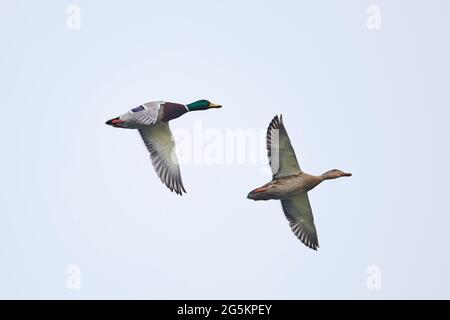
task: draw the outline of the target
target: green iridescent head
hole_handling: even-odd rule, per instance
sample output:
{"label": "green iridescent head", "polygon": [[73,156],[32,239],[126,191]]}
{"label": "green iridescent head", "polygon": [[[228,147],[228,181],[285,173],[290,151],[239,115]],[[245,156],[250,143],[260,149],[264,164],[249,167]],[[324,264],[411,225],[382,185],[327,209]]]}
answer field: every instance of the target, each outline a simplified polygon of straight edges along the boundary
{"label": "green iridescent head", "polygon": [[205,100],[199,100],[192,103],[186,105],[189,111],[195,111],[204,110],[212,108],[221,108],[222,106],[209,102],[211,101]]}

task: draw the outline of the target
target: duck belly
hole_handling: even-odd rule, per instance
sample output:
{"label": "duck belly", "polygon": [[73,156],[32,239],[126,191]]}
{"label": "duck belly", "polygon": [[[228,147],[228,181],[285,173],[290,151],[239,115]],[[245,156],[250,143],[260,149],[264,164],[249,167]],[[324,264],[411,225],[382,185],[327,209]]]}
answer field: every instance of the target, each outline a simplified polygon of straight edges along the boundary
{"label": "duck belly", "polygon": [[308,174],[303,173],[298,175],[280,178],[275,182],[275,187],[271,190],[273,199],[284,200],[282,199],[287,199],[302,193],[307,192],[314,188],[318,183],[320,183],[316,177]]}
{"label": "duck belly", "polygon": [[283,199],[287,199],[304,192],[307,190],[304,186],[292,183],[282,183],[284,184],[280,184],[271,190],[271,195],[272,199],[283,200]]}
{"label": "duck belly", "polygon": [[292,179],[292,177],[286,177],[288,178],[275,179],[263,186],[254,190],[249,193],[248,198],[254,200],[280,200],[289,198],[295,195],[304,191],[299,183],[295,183],[299,179]]}

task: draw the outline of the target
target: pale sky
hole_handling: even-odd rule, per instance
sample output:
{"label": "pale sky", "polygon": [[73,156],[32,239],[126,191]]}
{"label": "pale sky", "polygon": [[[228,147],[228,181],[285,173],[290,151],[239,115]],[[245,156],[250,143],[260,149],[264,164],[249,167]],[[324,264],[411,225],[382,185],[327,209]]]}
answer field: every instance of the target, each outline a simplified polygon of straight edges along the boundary
{"label": "pale sky", "polygon": [[[2,108],[1,145],[0,298],[77,298],[214,299],[234,298],[259,299],[360,298],[450,298],[450,214],[448,206],[449,120],[450,28],[448,1],[132,1],[125,3],[82,1],[3,1],[0,16],[0,80]],[[318,252],[308,249],[292,234],[278,201],[256,202],[245,199],[248,192],[270,180],[262,135],[275,114],[281,114],[303,170],[316,175],[336,167],[353,173],[352,178],[327,181],[309,193],[320,244]],[[170,123],[177,139],[190,138],[193,152],[201,161],[182,161],[181,173],[188,193],[180,198],[163,186],[153,170],[147,152],[137,132],[108,127],[103,122],[145,102],[159,100],[187,103],[204,98],[223,105],[222,109],[190,113]],[[235,162],[206,161],[202,157],[218,146],[224,156],[250,154]],[[226,134],[246,131],[258,137],[241,147],[232,144]],[[79,272],[80,288],[68,286],[70,265]],[[376,16],[366,11],[370,5],[376,5],[380,15]],[[377,286],[366,285],[372,283],[375,269]],[[80,20],[73,18],[79,8]]]}

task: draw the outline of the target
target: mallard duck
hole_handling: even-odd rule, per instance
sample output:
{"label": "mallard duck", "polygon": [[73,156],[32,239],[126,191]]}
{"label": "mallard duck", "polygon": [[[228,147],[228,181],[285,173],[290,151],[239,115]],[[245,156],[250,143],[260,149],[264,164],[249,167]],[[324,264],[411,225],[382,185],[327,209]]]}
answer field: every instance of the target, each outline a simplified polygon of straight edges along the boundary
{"label": "mallard duck", "polygon": [[141,136],[150,154],[152,164],[161,181],[172,191],[180,195],[186,191],[183,185],[179,166],[175,150],[175,143],[168,122],[179,117],[187,112],[211,109],[214,108],[221,108],[221,105],[214,104],[206,100],[200,100],[186,105],[177,103],[158,101],[145,103],[134,108],[118,117],[107,121],[106,124],[118,128],[137,129]]}
{"label": "mallard duck", "polygon": [[311,175],[303,172],[300,168],[293,148],[286,130],[283,123],[282,117],[275,116],[268,127],[266,136],[269,161],[273,175],[273,179],[265,185],[250,192],[247,197],[253,200],[268,200],[272,199],[281,200],[282,208],[292,230],[297,238],[301,240],[303,244],[312,249],[317,251],[319,244],[310,203],[308,197],[308,192],[325,180],[351,176],[351,173],[347,173],[337,169],[330,170],[319,176]]}

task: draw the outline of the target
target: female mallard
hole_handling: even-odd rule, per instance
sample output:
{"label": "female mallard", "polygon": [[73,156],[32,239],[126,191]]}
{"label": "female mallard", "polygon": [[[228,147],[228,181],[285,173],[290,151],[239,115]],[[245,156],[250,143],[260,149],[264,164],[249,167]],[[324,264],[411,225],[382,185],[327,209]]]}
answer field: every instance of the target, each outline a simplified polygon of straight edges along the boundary
{"label": "female mallard", "polygon": [[150,154],[151,160],[154,168],[161,180],[172,192],[174,191],[181,196],[182,192],[186,192],[182,182],[180,170],[175,150],[175,143],[168,122],[188,112],[222,107],[212,103],[207,100],[200,100],[187,105],[163,101],[149,102],[132,109],[126,113],[105,123],[119,128],[138,129],[139,132]]}
{"label": "female mallard", "polygon": [[269,159],[273,175],[273,180],[263,186],[252,191],[248,195],[248,199],[259,200],[267,200],[274,199],[281,200],[282,207],[291,228],[295,235],[307,246],[316,251],[319,246],[318,239],[312,212],[307,193],[323,181],[351,175],[351,173],[346,173],[338,169],[331,170],[319,176],[310,175],[301,171],[293,148],[283,123],[282,117],[275,116],[271,122],[267,130],[267,147]]}

